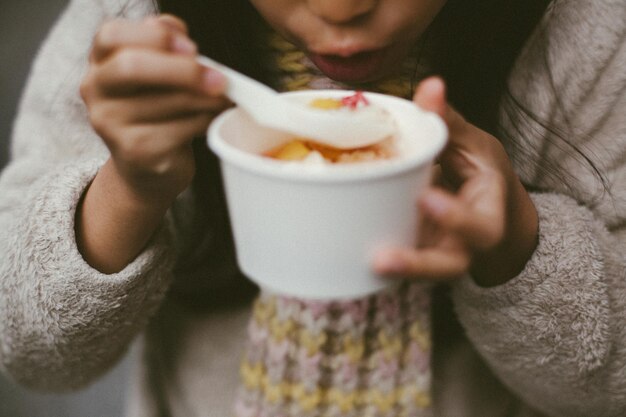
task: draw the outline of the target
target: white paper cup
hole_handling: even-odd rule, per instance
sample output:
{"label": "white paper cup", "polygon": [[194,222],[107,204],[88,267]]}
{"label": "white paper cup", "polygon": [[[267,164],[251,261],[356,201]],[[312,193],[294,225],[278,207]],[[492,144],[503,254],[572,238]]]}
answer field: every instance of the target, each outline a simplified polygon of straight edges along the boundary
{"label": "white paper cup", "polygon": [[[281,294],[312,299],[339,299],[365,296],[393,284],[377,275],[371,270],[372,255],[377,248],[387,245],[415,245],[418,225],[417,197],[429,181],[432,162],[446,143],[447,129],[439,117],[421,110],[410,101],[380,94],[366,93],[366,97],[372,104],[384,107],[396,119],[401,155],[390,160],[318,166],[274,160],[260,155],[294,136],[258,126],[243,110],[236,108],[223,113],[212,124],[209,130],[209,146],[220,159],[229,213],[231,221],[239,266],[246,275],[262,287]],[[335,90],[313,90],[286,94],[290,99],[307,101],[321,97],[344,97],[355,92]]]}

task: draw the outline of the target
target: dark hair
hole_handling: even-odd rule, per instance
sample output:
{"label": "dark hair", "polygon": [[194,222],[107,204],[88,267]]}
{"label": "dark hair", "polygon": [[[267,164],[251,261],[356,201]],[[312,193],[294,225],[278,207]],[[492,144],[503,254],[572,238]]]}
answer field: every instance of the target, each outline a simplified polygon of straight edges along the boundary
{"label": "dark hair", "polygon": [[477,0],[473,1],[461,0],[449,0],[430,28],[436,38],[436,53],[434,57],[434,69],[445,79],[448,89],[448,99],[469,121],[494,135],[498,134],[497,119],[500,99],[506,89],[506,79],[522,47],[539,21],[550,0]]}
{"label": "dark hair", "polygon": [[263,65],[259,65],[263,57],[257,41],[259,32],[263,21],[248,0],[157,0],[158,6],[161,13],[169,13],[178,16],[187,23],[191,37],[197,44],[201,53],[251,76],[260,80],[264,80]]}
{"label": "dark hair", "polygon": [[[434,42],[433,70],[444,78],[448,87],[448,99],[469,121],[500,138],[515,144],[519,138],[505,137],[506,133],[498,126],[498,112],[504,109],[512,120],[522,120],[531,124],[549,128],[549,122],[538,118],[513,96],[506,86],[507,77],[522,47],[540,20],[550,0],[449,0],[425,34],[428,42]],[[262,81],[266,81],[261,46],[256,44],[258,30],[264,23],[247,0],[158,0],[160,11],[175,14],[187,22],[191,36],[197,43],[201,52]],[[176,269],[180,276],[190,272],[207,259],[216,235],[222,235],[222,243],[232,252],[232,244],[216,158],[209,152],[202,137],[195,144],[197,171],[193,186],[199,208],[195,212],[196,230],[202,230],[183,252]],[[553,140],[561,141],[599,175],[591,162],[577,149],[556,132]],[[162,415],[167,415],[167,406],[162,404]],[[504,97],[508,106],[500,107]],[[442,305],[434,303],[436,309],[441,310]],[[197,292],[203,298],[209,298]]]}
{"label": "dark hair", "polygon": [[[526,0],[448,0],[426,34],[429,42],[435,42],[434,70],[446,80],[450,102],[471,122],[497,136],[497,119],[498,101],[506,89],[506,78],[520,49],[539,20],[549,0],[530,1]],[[188,24],[190,35],[198,44],[200,52],[267,83],[261,46],[256,43],[263,21],[248,0],[158,0],[160,12],[178,15]],[[214,237],[219,228],[228,227],[220,182],[214,179],[219,176],[215,158],[207,149],[203,140],[198,140],[195,146],[197,159],[197,174],[193,183],[198,205],[206,207],[197,211],[197,230],[204,229],[212,233],[201,234],[183,250],[177,268],[179,272],[188,273],[207,258],[206,254],[210,244],[208,236]],[[233,245],[230,239],[224,244]]]}
{"label": "dark hair", "polygon": [[[434,71],[443,77],[448,85],[449,100],[466,117],[476,125],[491,132],[495,131],[498,102],[505,88],[506,77],[523,44],[539,20],[550,0],[448,0],[429,29],[427,34],[435,44]],[[157,0],[161,12],[176,14],[188,23],[191,37],[198,43],[201,52],[260,80],[267,81],[262,63],[265,58],[257,42],[259,26],[265,24],[248,0]]]}

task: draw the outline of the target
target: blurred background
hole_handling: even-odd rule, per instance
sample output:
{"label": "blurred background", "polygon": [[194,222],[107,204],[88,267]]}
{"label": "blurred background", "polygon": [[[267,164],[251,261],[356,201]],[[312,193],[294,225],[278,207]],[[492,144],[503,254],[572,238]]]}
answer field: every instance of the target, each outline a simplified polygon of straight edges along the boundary
{"label": "blurred background", "polygon": [[[68,1],[64,0],[23,0],[19,1],[3,1],[0,16],[0,168],[7,164],[10,132],[20,94],[28,74],[31,62],[40,44]],[[43,394],[31,392],[10,382],[6,377],[0,374],[0,417],[116,417],[122,415],[124,406],[127,374],[131,359],[127,357],[122,363],[98,382],[82,391],[66,395]]]}

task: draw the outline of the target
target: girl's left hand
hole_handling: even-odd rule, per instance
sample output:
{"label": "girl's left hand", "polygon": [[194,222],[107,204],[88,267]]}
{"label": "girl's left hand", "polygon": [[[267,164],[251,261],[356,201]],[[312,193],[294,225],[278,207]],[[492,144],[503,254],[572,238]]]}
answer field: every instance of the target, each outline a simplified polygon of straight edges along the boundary
{"label": "girl's left hand", "polygon": [[519,274],[535,249],[537,240],[538,219],[535,207],[527,192],[514,172],[509,159],[501,143],[494,137],[469,123],[446,103],[444,82],[440,79],[433,77],[422,82],[418,87],[413,101],[422,108],[439,114],[447,124],[449,131],[449,143],[438,159],[439,164],[435,168],[438,185],[430,187],[418,201],[422,221],[419,247],[394,247],[381,250],[374,256],[373,269],[384,276],[434,280],[445,280],[459,278],[469,273],[480,286],[494,286],[505,282]]}

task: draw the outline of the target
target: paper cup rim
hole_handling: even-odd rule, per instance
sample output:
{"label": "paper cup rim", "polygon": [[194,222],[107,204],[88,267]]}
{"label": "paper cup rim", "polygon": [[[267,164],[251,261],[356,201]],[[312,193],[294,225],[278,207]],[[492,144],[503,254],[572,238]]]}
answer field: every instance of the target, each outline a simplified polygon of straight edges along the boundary
{"label": "paper cup rim", "polygon": [[[421,151],[405,157],[381,161],[368,161],[351,164],[327,164],[316,166],[307,164],[306,169],[302,169],[302,163],[281,161],[248,152],[240,149],[227,143],[219,133],[222,126],[243,109],[236,107],[228,110],[219,115],[209,126],[207,140],[209,148],[222,160],[248,172],[273,178],[303,182],[342,182],[367,180],[386,177],[399,174],[432,161],[445,145],[447,137],[447,127],[441,118],[434,113],[422,110],[409,100],[377,93],[365,92],[366,96],[382,100],[396,100],[404,102],[408,105],[413,105],[423,118],[431,124],[436,132]],[[307,96],[311,94],[335,97],[353,93],[349,90],[306,90],[300,91],[281,93],[290,96]]]}

